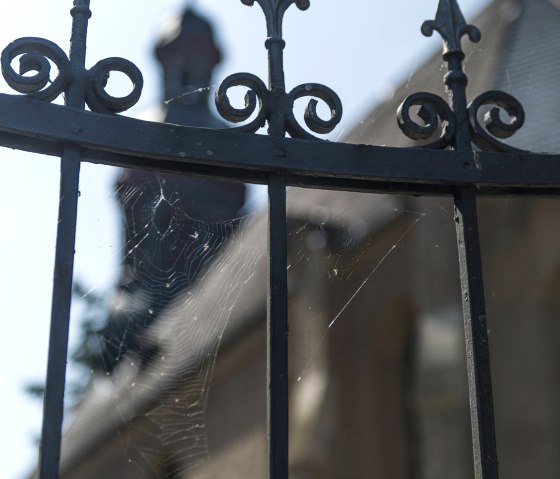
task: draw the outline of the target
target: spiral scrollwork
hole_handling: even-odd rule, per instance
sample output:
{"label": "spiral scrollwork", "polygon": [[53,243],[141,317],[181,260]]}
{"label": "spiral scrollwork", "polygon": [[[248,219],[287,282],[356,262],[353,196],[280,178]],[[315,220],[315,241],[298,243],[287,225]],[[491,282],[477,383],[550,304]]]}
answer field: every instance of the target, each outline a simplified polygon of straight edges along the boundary
{"label": "spiral scrollwork", "polygon": [[[420,147],[424,148],[433,148],[442,149],[447,147],[451,142],[455,133],[456,123],[455,117],[448,104],[440,97],[434,94],[423,92],[419,92],[408,96],[399,107],[397,113],[398,125],[405,135],[414,140],[428,140],[434,136],[438,131],[441,131],[440,137],[436,140]],[[411,111],[413,107],[418,107],[417,116],[422,120],[423,124],[419,123],[412,118]]]}
{"label": "spiral scrollwork", "polygon": [[[58,97],[65,89],[70,77],[70,61],[62,49],[52,42],[40,38],[29,37],[18,39],[11,43],[3,50],[0,61],[4,78],[10,87],[18,92],[40,100],[51,101]],[[51,65],[49,60],[58,68],[58,76],[51,82]],[[19,55],[19,73],[14,70],[11,62]],[[31,72],[36,72],[31,75],[25,75]]]}
{"label": "spiral scrollwork", "polygon": [[[272,93],[260,79],[254,75],[247,73],[232,74],[224,80],[216,92],[215,101],[218,112],[224,119],[236,123],[240,123],[248,120],[258,111],[256,117],[248,123],[232,129],[240,131],[253,133],[265,125],[266,120],[270,123],[272,115],[284,121],[284,130],[293,138],[311,139],[315,137],[302,127],[297,121],[293,112],[295,100],[305,97],[315,97],[310,100],[305,111],[304,119],[308,128],[315,133],[324,134],[331,132],[338,124],[342,117],[342,103],[334,91],[323,85],[313,83],[301,85],[295,88],[288,94],[281,92]],[[245,108],[236,108],[232,106],[228,97],[228,90],[234,87],[244,87],[249,88],[245,95]],[[331,115],[328,120],[321,119],[317,112],[318,102],[316,98],[324,101],[330,109]]]}
{"label": "spiral scrollwork", "polygon": [[[0,60],[2,69],[2,73],[9,86],[16,91],[38,100],[51,101],[55,100],[60,94],[64,93],[72,82],[85,80],[85,95],[87,104],[92,111],[104,113],[116,113],[124,111],[133,106],[139,100],[143,85],[143,78],[139,69],[130,61],[120,58],[110,58],[102,60],[89,70],[83,67],[75,68],[63,50],[51,41],[41,38],[25,37],[14,41],[3,50]],[[122,97],[114,97],[108,94],[105,89],[110,73],[116,71],[126,74],[133,86],[131,93]],[[51,80],[51,63],[55,65],[58,70],[57,77]],[[19,72],[15,71],[11,63],[19,56]]]}
{"label": "spiral scrollwork", "polygon": [[326,134],[331,132],[338,124],[342,117],[342,104],[339,97],[332,89],[320,84],[308,83],[296,87],[287,95],[286,122],[286,129],[289,135],[294,138],[316,138],[302,128],[295,118],[293,111],[295,101],[300,98],[309,97],[315,97],[320,99],[326,103],[330,110],[330,118],[324,121],[317,113],[318,100],[311,98],[305,111],[304,120],[308,128],[312,131],[319,134]]}
{"label": "spiral scrollwork", "polygon": [[[444,48],[443,58],[449,70],[444,79],[449,96],[449,105],[436,95],[425,93],[417,93],[408,97],[398,110],[398,124],[402,131],[411,138],[417,140],[429,140],[441,126],[442,134],[439,139],[422,147],[437,148],[444,148],[450,145],[455,149],[472,149],[473,145],[482,150],[499,151],[522,151],[498,140],[510,137],[522,127],[525,117],[523,108],[519,101],[509,94],[499,91],[489,91],[478,96],[470,105],[466,106],[466,87],[468,80],[463,70],[464,53],[461,47],[461,38],[466,34],[473,43],[481,39],[480,30],[474,26],[467,24],[456,0],[439,0],[435,20],[426,21],[422,26],[422,31],[427,37],[438,31],[443,39]],[[421,107],[416,114],[425,124],[420,124],[411,119],[410,111],[413,106]],[[509,114],[509,121],[502,121],[501,112]]]}
{"label": "spiral scrollwork", "polygon": [[[92,111],[104,113],[118,113],[127,110],[137,103],[141,95],[143,84],[143,78],[139,69],[131,62],[125,59],[113,57],[102,60],[88,71],[88,80],[86,88],[86,102]],[[117,71],[127,75],[133,86],[133,90],[128,95],[121,97],[114,97],[108,94],[105,89],[110,73]]]}
{"label": "spiral scrollwork", "polygon": [[[269,85],[267,86],[257,76],[247,73],[232,74],[224,80],[216,92],[215,101],[218,111],[223,118],[236,123],[249,122],[233,129],[240,131],[255,133],[268,121],[269,135],[282,136],[288,133],[291,137],[308,139],[316,138],[298,123],[293,112],[296,100],[305,97],[316,97],[309,100],[303,119],[308,128],[315,133],[324,134],[331,132],[340,122],[342,115],[342,105],[340,99],[333,90],[323,85],[311,83],[298,86],[288,93],[286,91],[283,68],[283,50],[286,44],[282,38],[282,25],[284,14],[293,3],[302,11],[310,7],[310,0],[240,0],[244,5],[253,6],[256,2],[265,14],[268,36],[265,46],[269,52]],[[233,108],[227,95],[229,89],[240,86],[247,88],[244,108]],[[317,112],[318,99],[324,101],[330,110],[330,118],[325,120],[320,117]]]}
{"label": "spiral scrollwork", "polygon": [[[483,150],[498,151],[523,151],[499,141],[498,139],[505,139],[511,137],[523,126],[525,119],[524,109],[519,101],[511,95],[501,91],[490,91],[480,95],[468,105],[468,112],[472,139],[473,143]],[[484,126],[479,119],[481,107],[491,107],[484,115]],[[505,111],[509,116],[509,122],[504,122],[501,118],[501,111]]]}
{"label": "spiral scrollwork", "polygon": [[[216,91],[215,102],[218,111],[223,118],[234,123],[240,123],[249,119],[257,110],[257,100],[258,102],[258,112],[256,117],[250,122],[234,129],[239,131],[255,133],[259,128],[263,127],[267,118],[267,113],[269,92],[265,84],[257,76],[247,73],[238,73],[229,76],[224,80]],[[245,95],[245,108],[236,108],[231,105],[228,95],[228,91],[235,87],[246,87],[248,90]]]}

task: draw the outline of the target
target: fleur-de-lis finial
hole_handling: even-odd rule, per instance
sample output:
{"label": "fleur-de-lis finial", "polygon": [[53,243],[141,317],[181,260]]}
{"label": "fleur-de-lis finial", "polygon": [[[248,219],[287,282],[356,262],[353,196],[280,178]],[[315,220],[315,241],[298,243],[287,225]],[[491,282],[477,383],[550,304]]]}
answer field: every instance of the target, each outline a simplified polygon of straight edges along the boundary
{"label": "fleur-de-lis finial", "polygon": [[[521,151],[499,140],[511,137],[524,124],[524,110],[518,100],[506,93],[499,91],[487,91],[467,105],[466,87],[469,80],[463,70],[464,53],[461,47],[461,38],[467,34],[472,42],[477,43],[481,38],[480,30],[475,26],[467,24],[456,0],[439,0],[436,18],[423,23],[421,31],[426,36],[431,36],[435,30],[439,32],[443,39],[443,58],[447,65],[448,72],[443,79],[449,94],[448,103],[440,97],[431,93],[422,92],[414,93],[404,100],[398,109],[397,116],[398,125],[409,138],[416,140],[433,140],[422,146],[428,148],[445,148],[450,146],[456,149],[471,149],[473,142],[480,150],[509,151]],[[502,121],[501,112],[508,114],[509,121]],[[416,119],[412,118],[413,107],[416,108]],[[433,136],[439,131],[441,136],[434,140]],[[483,122],[481,118],[486,109]]]}
{"label": "fleur-de-lis finial", "polygon": [[470,40],[475,43],[479,42],[481,38],[481,32],[477,27],[467,24],[458,4],[456,0],[440,0],[436,14],[435,20],[429,20],[424,22],[421,29],[422,33],[426,36],[432,36],[434,30],[438,31],[442,37],[444,42],[444,54],[451,53],[462,53],[461,43],[461,39],[464,35],[468,35]]}
{"label": "fleur-de-lis finial", "polygon": [[309,8],[310,4],[310,0],[240,0],[244,4],[250,6],[254,5],[255,1],[261,6],[266,18],[268,31],[268,36],[272,38],[282,38],[282,26],[284,14],[289,7],[294,3],[301,10],[305,10]]}
{"label": "fleur-de-lis finial", "polygon": [[[291,137],[306,138],[315,138],[299,124],[294,115],[294,103],[300,98],[311,97],[305,112],[304,119],[308,128],[315,133],[324,134],[331,132],[340,121],[342,114],[342,105],[336,93],[324,85],[313,83],[300,85],[287,92],[285,85],[283,63],[283,50],[286,44],[282,37],[282,27],[284,14],[293,3],[302,11],[310,8],[310,0],[240,0],[244,4],[251,7],[257,2],[265,14],[267,29],[267,39],[264,45],[268,51],[269,69],[269,78],[268,87],[257,76],[247,73],[240,73],[231,75],[225,79],[217,90],[215,100],[218,111],[222,117],[235,123],[245,122],[253,117],[249,122],[236,128],[241,131],[254,132],[268,123],[268,133],[273,136],[284,136],[287,132]],[[245,108],[234,108],[228,98],[228,89],[240,86],[248,88],[245,98]],[[316,108],[319,99],[325,102],[330,111],[330,119],[324,120],[318,116]]]}

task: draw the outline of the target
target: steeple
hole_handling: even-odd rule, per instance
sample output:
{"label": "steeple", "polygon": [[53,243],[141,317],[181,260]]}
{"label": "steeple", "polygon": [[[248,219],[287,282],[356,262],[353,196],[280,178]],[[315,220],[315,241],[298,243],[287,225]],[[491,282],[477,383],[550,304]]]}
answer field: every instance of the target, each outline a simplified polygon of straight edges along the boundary
{"label": "steeple", "polygon": [[[222,56],[220,48],[216,45],[213,29],[209,22],[196,13],[191,8],[187,8],[180,17],[175,19],[174,25],[164,33],[155,48],[155,55],[162,68],[164,101],[168,108],[167,114],[173,117],[176,123],[185,124],[189,121],[178,121],[177,113],[171,110],[184,110],[183,106],[200,106],[206,109],[208,93],[205,89],[209,86],[214,67],[220,62]],[[166,121],[170,121],[166,116]]]}
{"label": "steeple", "polygon": [[[124,169],[117,183],[117,195],[123,211],[125,242],[123,267],[107,323],[103,333],[103,368],[109,373],[125,355],[133,353],[149,362],[156,346],[148,345],[143,339],[145,332],[174,299],[191,287],[238,223],[235,219],[245,200],[245,185],[205,178],[197,178],[133,169]],[[177,20],[174,26],[165,33],[155,47],[155,55],[162,67],[164,92],[165,122],[187,126],[219,128],[224,126],[211,112],[208,105],[208,88],[214,67],[220,62],[221,53],[215,42],[211,24],[188,8]]]}

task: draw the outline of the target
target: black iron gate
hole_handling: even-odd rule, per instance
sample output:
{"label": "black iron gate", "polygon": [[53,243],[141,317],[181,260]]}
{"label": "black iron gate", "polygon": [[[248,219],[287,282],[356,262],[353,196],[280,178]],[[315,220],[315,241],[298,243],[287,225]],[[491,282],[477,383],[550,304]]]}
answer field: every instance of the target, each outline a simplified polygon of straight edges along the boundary
{"label": "black iron gate", "polygon": [[[287,92],[284,83],[282,24],[285,11],[294,3],[301,11],[310,7],[309,0],[256,0],[266,16],[268,33],[269,85],[250,73],[230,75],[216,92],[216,105],[223,118],[243,125],[232,130],[221,131],[146,122],[114,115],[131,107],[140,97],[143,76],[133,64],[119,57],[102,60],[89,70],[84,67],[88,20],[90,16],[89,0],[74,0],[71,45],[69,57],[55,44],[40,38],[22,38],[9,45],[2,53],[2,72],[9,85],[24,96],[0,95],[0,145],[61,157],[61,187],[49,352],[40,461],[40,479],[57,479],[59,463],[80,163],[88,162],[232,179],[269,185],[268,407],[269,445],[269,475],[273,478],[288,478],[288,437],[286,185],[371,192],[453,195],[461,277],[475,469],[476,478],[498,478],[486,318],[475,197],[488,194],[556,194],[560,185],[560,156],[519,151],[499,141],[514,134],[524,123],[523,107],[511,95],[497,91],[484,92],[468,105],[461,39],[466,34],[472,42],[480,41],[479,29],[466,23],[456,0],[440,0],[435,20],[425,22],[421,31],[428,37],[436,30],[443,38],[443,59],[449,69],[444,81],[449,95],[448,101],[430,93],[415,93],[407,98],[397,112],[399,126],[408,137],[423,141],[422,148],[409,149],[330,143],[316,139],[308,130],[320,134],[331,132],[341,119],[342,106],[336,94],[324,85],[308,83]],[[109,72],[119,71],[130,77],[134,90],[126,97],[114,98],[104,91]],[[233,108],[228,99],[228,90],[236,85],[248,88],[245,109]],[[295,100],[311,96],[305,115],[306,129],[297,122],[292,111]],[[326,121],[317,115],[317,100],[324,101],[332,113]],[[50,61],[60,70],[56,79],[49,84]],[[269,136],[249,135],[267,124]],[[66,107],[49,103],[63,93]],[[11,63],[18,57],[20,66],[17,73]],[[500,118],[500,111],[510,115],[506,123]],[[489,109],[482,122],[480,114],[482,107]],[[240,0],[247,5],[254,5],[255,0]]]}

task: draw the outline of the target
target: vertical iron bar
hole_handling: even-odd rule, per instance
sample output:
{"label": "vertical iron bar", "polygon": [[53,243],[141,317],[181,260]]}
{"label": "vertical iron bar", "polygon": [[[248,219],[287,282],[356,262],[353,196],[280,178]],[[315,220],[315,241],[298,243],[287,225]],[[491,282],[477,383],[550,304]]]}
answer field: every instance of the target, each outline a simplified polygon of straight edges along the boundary
{"label": "vertical iron bar", "polygon": [[455,215],[460,271],[467,360],[468,377],[475,479],[498,479],[497,453],[496,448],[491,378],[489,350],[480,247],[476,205],[476,194],[474,188],[460,188],[455,191]]}
{"label": "vertical iron bar", "polygon": [[[59,473],[66,367],[67,358],[75,244],[80,164],[80,147],[66,146],[61,159],[61,169],[59,207],[53,285],[51,318],[48,357],[39,466],[39,479],[58,479]],[[86,43],[88,19],[91,15],[89,8],[89,0],[74,0],[74,6],[71,11],[73,19],[70,52],[73,77],[66,93],[66,106],[83,109],[85,105],[85,93],[84,88]]]}
{"label": "vertical iron bar", "polygon": [[284,178],[274,175],[270,175],[268,188],[269,194],[269,282],[267,328],[267,346],[268,350],[267,373],[268,390],[267,395],[267,408],[269,475],[269,479],[288,479],[288,339],[287,282],[286,207],[286,182]]}
{"label": "vertical iron bar", "polygon": [[285,41],[280,37],[270,37],[265,41],[265,46],[268,51],[269,75],[269,87],[271,91],[279,90],[284,91],[285,89],[285,81],[283,63],[283,51],[286,45]]}
{"label": "vertical iron bar", "polygon": [[[476,190],[472,187],[455,189],[454,194],[456,230],[460,271],[467,364],[475,479],[498,479],[497,455],[494,422],[488,337],[486,322],[486,312],[482,273],[482,265],[476,203]],[[456,130],[452,147],[458,150],[472,150],[467,109],[466,90],[468,79],[463,70],[462,65],[464,54],[460,49],[451,49],[442,56],[448,65],[448,72],[445,77],[451,107],[456,117]]]}
{"label": "vertical iron bar", "polygon": [[54,479],[58,478],[62,421],[69,328],[69,322],[71,298],[77,207],[77,196],[80,161],[78,148],[66,148],[61,163],[60,196],[54,272],[49,346],[46,385],[44,403],[42,434],[40,456],[40,479]]}
{"label": "vertical iron bar", "polygon": [[[289,467],[288,432],[289,428],[288,367],[288,317],[287,304],[288,300],[287,283],[286,187],[286,178],[271,173],[269,177],[268,191],[269,197],[269,242],[268,246],[269,262],[269,284],[267,320],[267,415],[269,479],[288,479]],[[264,44],[268,51],[269,87],[273,101],[268,130],[269,136],[284,137],[286,131],[284,105],[285,91],[285,81],[283,67],[283,51],[286,45],[281,36],[281,31],[269,30],[269,37]]]}

